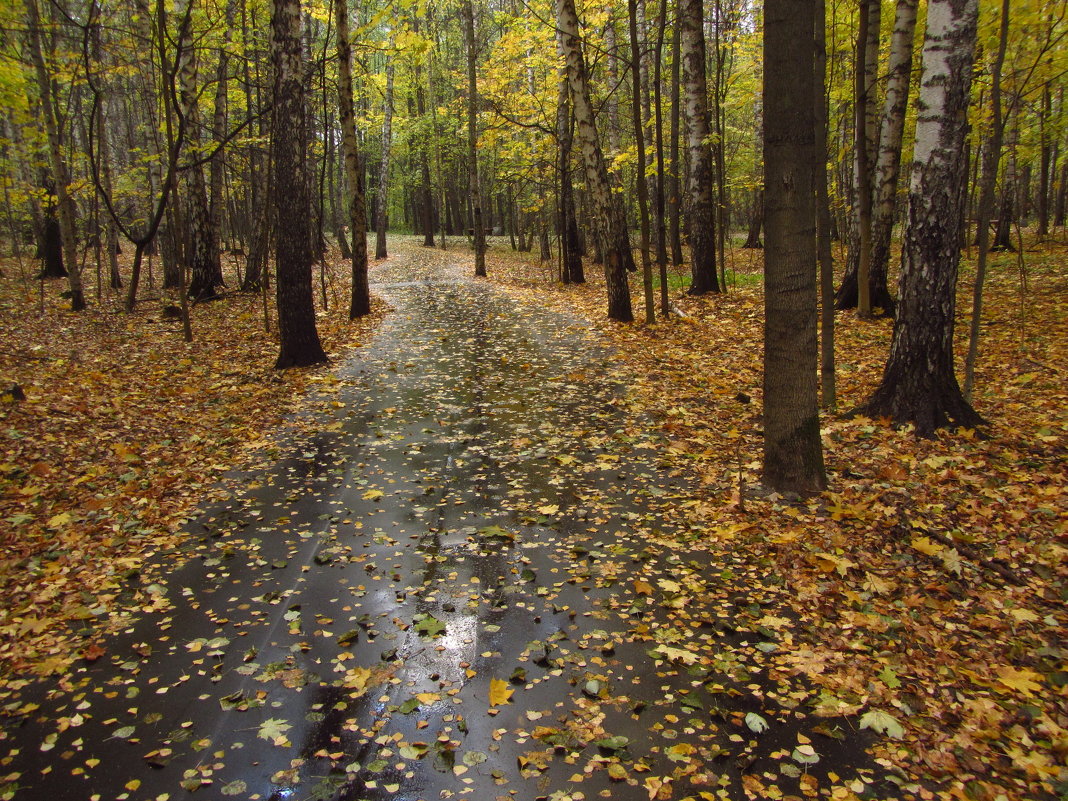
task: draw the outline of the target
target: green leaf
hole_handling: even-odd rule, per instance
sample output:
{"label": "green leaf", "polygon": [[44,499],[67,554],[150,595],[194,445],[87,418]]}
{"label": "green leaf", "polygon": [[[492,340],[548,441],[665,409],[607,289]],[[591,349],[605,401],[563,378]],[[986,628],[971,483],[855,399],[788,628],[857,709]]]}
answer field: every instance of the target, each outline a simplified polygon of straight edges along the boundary
{"label": "green leaf", "polygon": [[754,733],[759,734],[769,729],[769,725],[765,718],[758,714],[753,712],[748,712],[745,717],[745,722],[748,728]]}
{"label": "green leaf", "polygon": [[415,618],[415,629],[421,636],[432,638],[439,636],[446,628],[446,624],[429,614],[417,615]]}
{"label": "green leaf", "polygon": [[901,686],[901,683],[897,677],[895,671],[888,666],[885,666],[878,676],[889,689],[896,689]]}
{"label": "green leaf", "polygon": [[889,714],[881,710],[871,710],[860,717],[860,729],[868,728],[893,739],[902,739],[905,731],[899,721]]}
{"label": "green leaf", "polygon": [[597,741],[594,744],[599,748],[611,751],[620,751],[627,747],[630,741],[628,737],[624,736],[610,736]]}
{"label": "green leaf", "polygon": [[245,782],[241,780],[235,780],[228,783],[221,788],[221,794],[225,796],[235,796],[240,795],[246,792],[247,786]]}
{"label": "green leaf", "polygon": [[258,731],[258,737],[270,741],[277,741],[281,739],[285,739],[285,733],[293,727],[283,719],[270,718],[262,723]]}

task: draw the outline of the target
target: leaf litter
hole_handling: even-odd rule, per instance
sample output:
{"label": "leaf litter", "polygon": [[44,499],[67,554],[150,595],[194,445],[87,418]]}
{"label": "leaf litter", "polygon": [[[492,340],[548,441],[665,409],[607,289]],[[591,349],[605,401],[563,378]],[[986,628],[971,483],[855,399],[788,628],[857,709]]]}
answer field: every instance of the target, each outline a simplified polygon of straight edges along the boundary
{"label": "leaf litter", "polygon": [[[377,344],[315,387],[335,416],[302,415],[296,449],[272,448],[278,468],[250,467],[190,525],[201,537],[198,558],[155,588],[156,602],[135,609],[145,623],[104,639],[109,659],[63,665],[60,681],[37,702],[42,685],[9,678],[3,700],[21,729],[5,761],[8,789],[95,780],[90,731],[136,720],[128,774],[114,777],[114,798],[173,796],[215,785],[223,794],[259,798],[296,786],[310,798],[384,797],[416,781],[449,797],[620,797],[625,785],[640,798],[927,797],[961,786],[973,794],[997,782],[1014,794],[1034,780],[1024,771],[949,780],[929,756],[928,728],[956,737],[939,706],[950,672],[930,673],[879,604],[899,599],[916,571],[915,595],[954,577],[944,560],[883,565],[880,553],[850,547],[864,492],[844,493],[813,505],[748,498],[746,514],[729,501],[739,467],[750,484],[755,464],[729,443],[755,438],[733,396],[745,371],[734,365],[734,384],[712,394],[725,404],[694,424],[708,385],[687,349],[709,332],[688,330],[676,348],[655,345],[642,328],[611,331],[628,346],[612,352],[589,324],[539,311],[545,301],[592,302],[592,294],[544,292],[521,309],[457,283],[412,282],[412,266],[433,278],[438,260],[423,253],[397,265],[395,288],[383,288],[409,325],[391,348]],[[997,721],[999,691],[1049,693],[1047,674],[1008,663],[1001,672],[972,670],[977,679],[951,686],[991,701],[977,712]],[[657,371],[674,359],[690,369],[689,380],[655,382],[619,358],[620,352],[653,354]],[[1023,758],[1041,769],[1043,748],[1056,752],[1057,710],[1035,704],[1049,747],[1033,733]],[[180,705],[210,700],[227,718],[174,717]],[[1010,625],[1035,627],[1027,603],[1011,603]],[[724,449],[709,423],[731,422]],[[427,324],[426,311],[454,318],[459,325]],[[25,742],[50,746],[37,757]]]}

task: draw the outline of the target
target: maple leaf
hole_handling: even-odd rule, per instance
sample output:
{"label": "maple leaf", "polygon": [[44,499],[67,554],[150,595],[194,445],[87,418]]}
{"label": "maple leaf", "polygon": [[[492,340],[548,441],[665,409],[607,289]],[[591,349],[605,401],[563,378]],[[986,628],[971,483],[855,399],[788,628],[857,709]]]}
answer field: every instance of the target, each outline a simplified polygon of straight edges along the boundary
{"label": "maple leaf", "polygon": [[1027,668],[1018,669],[1008,666],[1002,666],[997,669],[996,673],[998,682],[1008,688],[1020,692],[1026,696],[1031,697],[1043,689],[1040,683],[1044,677],[1040,674]]}
{"label": "maple leaf", "polygon": [[490,682],[489,694],[488,699],[491,707],[500,706],[509,703],[511,698],[514,693],[513,689],[509,687],[508,682],[504,680],[493,678]]}
{"label": "maple leaf", "polygon": [[904,735],[904,729],[896,718],[881,710],[870,710],[860,717],[860,729],[869,728],[878,733],[883,734],[893,739],[902,739]]}
{"label": "maple leaf", "polygon": [[276,745],[289,745],[286,733],[293,727],[283,719],[269,718],[261,724],[258,730],[258,737],[269,741]]}
{"label": "maple leaf", "polygon": [[944,550],[945,546],[940,543],[936,542],[925,536],[913,538],[910,543],[913,548],[929,556],[936,556]]}

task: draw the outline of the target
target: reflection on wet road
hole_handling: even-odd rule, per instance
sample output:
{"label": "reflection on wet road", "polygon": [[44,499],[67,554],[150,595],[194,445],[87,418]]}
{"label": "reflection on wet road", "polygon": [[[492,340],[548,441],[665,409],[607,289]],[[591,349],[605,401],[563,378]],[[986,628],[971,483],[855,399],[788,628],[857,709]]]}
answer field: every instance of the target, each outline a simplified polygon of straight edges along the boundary
{"label": "reflection on wet road", "polygon": [[[232,498],[207,508],[190,529],[202,543],[193,560],[173,572],[165,588],[141,589],[142,617],[108,646],[108,656],[53,686],[28,686],[0,744],[8,790],[18,799],[178,799],[183,797],[269,799],[595,798],[646,799],[672,784],[716,797],[743,797],[740,776],[777,748],[796,746],[790,727],[756,751],[752,731],[736,726],[745,711],[782,712],[772,684],[734,663],[774,650],[709,619],[707,631],[660,637],[654,600],[674,590],[633,581],[634,570],[660,569],[677,578],[715,574],[700,555],[657,550],[658,506],[675,488],[657,467],[656,441],[635,437],[617,407],[601,358],[583,324],[511,300],[443,263],[401,264],[378,268],[376,291],[395,307],[373,344],[355,353],[319,384],[331,411],[303,418],[270,466],[235,475]],[[723,642],[723,664],[690,663],[686,641],[716,638]]]}

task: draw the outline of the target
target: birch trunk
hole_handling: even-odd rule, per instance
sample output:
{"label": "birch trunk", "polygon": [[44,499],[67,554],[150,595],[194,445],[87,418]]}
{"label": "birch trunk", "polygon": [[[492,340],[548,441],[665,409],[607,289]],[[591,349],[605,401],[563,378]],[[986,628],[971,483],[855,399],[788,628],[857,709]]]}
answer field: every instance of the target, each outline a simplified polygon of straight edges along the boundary
{"label": "birch trunk", "polygon": [[872,213],[871,254],[869,280],[871,306],[883,309],[892,316],[895,312],[895,303],[888,290],[887,283],[896,196],[899,180],[901,151],[912,66],[912,55],[918,0],[898,0],[888,66],[888,80],[880,127],[878,157],[875,169],[874,199]]}
{"label": "birch trunk", "polygon": [[557,36],[558,51],[565,63],[574,111],[577,142],[585,169],[587,189],[600,239],[606,277],[609,318],[625,322],[633,321],[626,265],[630,254],[629,236],[625,225],[621,199],[612,192],[604,157],[598,139],[588,83],[586,66],[579,34],[579,25],[574,0],[556,0]]}
{"label": "birch trunk", "polygon": [[686,182],[688,229],[691,254],[691,284],[688,294],[697,295],[720,291],[716,268],[715,210],[710,129],[702,0],[680,0],[681,58],[683,103],[686,141],[689,158],[689,168]]}
{"label": "birch trunk", "polygon": [[976,38],[978,0],[929,0],[910,190],[908,225],[905,234],[899,305],[888,361],[879,387],[860,411],[872,417],[889,418],[899,424],[913,424],[919,435],[931,436],[936,429],[950,425],[971,427],[983,422],[963,396],[955,375],[953,357],[955,298],[961,239],[961,213],[965,176],[964,146],[968,127],[967,112]]}

